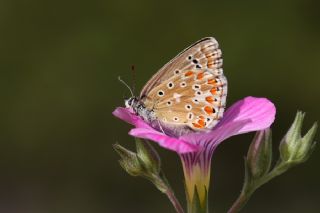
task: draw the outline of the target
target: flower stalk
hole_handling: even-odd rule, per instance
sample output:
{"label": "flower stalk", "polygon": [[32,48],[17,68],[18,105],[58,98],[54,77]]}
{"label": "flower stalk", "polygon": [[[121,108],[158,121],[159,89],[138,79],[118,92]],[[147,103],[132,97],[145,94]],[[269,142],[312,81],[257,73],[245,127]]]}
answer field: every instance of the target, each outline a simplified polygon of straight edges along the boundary
{"label": "flower stalk", "polygon": [[162,172],[158,175],[160,176],[156,176],[149,180],[154,183],[157,188],[163,193],[166,194],[166,195],[175,209],[177,213],[184,213],[184,209],[182,207],[180,203],[176,197],[173,190]]}
{"label": "flower stalk", "polygon": [[[246,204],[257,189],[268,182],[272,179],[282,174],[287,171],[289,167],[285,164],[280,164],[274,168],[271,172],[262,177],[255,180],[245,181],[245,183],[240,195],[239,196],[228,211],[228,213],[235,213],[240,211]],[[248,175],[249,175],[246,167],[246,175],[245,179],[249,179]]]}

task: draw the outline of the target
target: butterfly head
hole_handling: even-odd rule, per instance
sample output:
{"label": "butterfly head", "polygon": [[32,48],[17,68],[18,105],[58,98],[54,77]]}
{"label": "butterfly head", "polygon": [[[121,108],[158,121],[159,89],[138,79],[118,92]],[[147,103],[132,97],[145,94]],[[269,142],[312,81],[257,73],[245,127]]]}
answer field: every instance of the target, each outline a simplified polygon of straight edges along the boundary
{"label": "butterfly head", "polygon": [[126,108],[134,108],[134,106],[138,103],[138,99],[135,97],[131,97],[127,99],[125,99],[125,104]]}

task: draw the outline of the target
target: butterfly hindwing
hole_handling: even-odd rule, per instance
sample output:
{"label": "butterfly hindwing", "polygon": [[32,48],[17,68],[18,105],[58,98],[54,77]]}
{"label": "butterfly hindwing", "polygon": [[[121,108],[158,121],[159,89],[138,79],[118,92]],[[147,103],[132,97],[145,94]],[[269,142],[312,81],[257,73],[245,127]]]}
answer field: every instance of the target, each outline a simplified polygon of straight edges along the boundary
{"label": "butterfly hindwing", "polygon": [[185,125],[196,130],[205,129],[209,129],[215,125],[222,116],[223,112],[227,89],[226,86],[226,79],[222,76],[216,76],[209,71],[199,70],[191,70],[180,76],[172,77],[161,84],[152,90],[145,102],[146,107],[152,107],[156,115],[161,122],[173,125]]}

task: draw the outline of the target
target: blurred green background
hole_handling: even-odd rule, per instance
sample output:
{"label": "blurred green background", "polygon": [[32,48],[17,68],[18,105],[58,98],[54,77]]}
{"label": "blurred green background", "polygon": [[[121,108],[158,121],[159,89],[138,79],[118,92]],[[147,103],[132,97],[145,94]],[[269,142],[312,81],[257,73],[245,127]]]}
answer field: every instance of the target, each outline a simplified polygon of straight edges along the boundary
{"label": "blurred green background", "polygon": [[[317,0],[225,1],[149,1],[145,0],[129,1],[47,1],[33,0],[29,1],[1,0],[0,5],[0,68],[1,106],[0,187],[0,213],[78,213],[175,212],[166,198],[145,180],[130,177],[118,165],[118,157],[111,145],[116,142],[130,148],[134,147],[133,139],[127,135],[130,126],[110,115],[116,106],[123,105],[123,98],[129,95],[127,89],[116,80],[119,75],[131,83],[131,64],[136,67],[138,89],[164,64],[184,48],[202,37],[213,36],[218,40],[223,52],[224,70],[229,82],[228,105],[248,95],[269,97],[277,107],[277,117],[273,126],[274,134],[274,149],[277,154],[277,144],[291,123],[298,108],[306,112],[305,130],[320,117],[319,105],[320,101],[319,87],[320,69],[320,4]],[[258,190],[243,212],[302,212],[313,213],[320,212],[320,146],[305,165],[297,167]],[[210,207],[212,212],[225,212],[240,192],[243,176],[243,159],[253,134],[233,137],[218,148],[213,159],[213,173],[210,192]],[[155,146],[162,156],[164,169],[179,198],[184,202],[183,179],[181,165],[176,154]]]}

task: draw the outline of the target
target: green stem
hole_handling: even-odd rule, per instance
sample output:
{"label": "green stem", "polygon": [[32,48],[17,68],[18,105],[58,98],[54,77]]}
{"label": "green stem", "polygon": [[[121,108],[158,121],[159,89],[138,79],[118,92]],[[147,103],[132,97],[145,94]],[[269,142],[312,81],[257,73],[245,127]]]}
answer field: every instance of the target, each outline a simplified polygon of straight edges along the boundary
{"label": "green stem", "polygon": [[180,203],[176,197],[165,176],[161,171],[160,176],[153,176],[152,180],[160,191],[161,191],[165,194],[166,194],[176,211],[178,213],[184,213],[184,209],[182,207]]}
{"label": "green stem", "polygon": [[284,173],[289,168],[287,163],[280,163],[270,172],[256,180],[253,180],[243,188],[241,193],[237,199],[228,211],[228,213],[236,213],[240,211],[246,204],[254,192],[260,187],[275,177],[280,175]]}
{"label": "green stem", "polygon": [[175,196],[172,190],[170,189],[165,192],[165,193],[171,202],[175,209],[177,213],[184,213],[184,211],[181,205]]}
{"label": "green stem", "polygon": [[251,195],[245,194],[246,193],[241,193],[239,197],[237,199],[233,204],[231,208],[228,211],[228,213],[235,213],[240,211],[245,205],[249,199]]}

